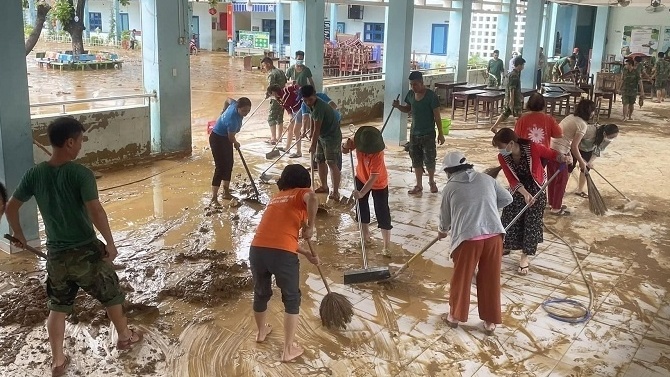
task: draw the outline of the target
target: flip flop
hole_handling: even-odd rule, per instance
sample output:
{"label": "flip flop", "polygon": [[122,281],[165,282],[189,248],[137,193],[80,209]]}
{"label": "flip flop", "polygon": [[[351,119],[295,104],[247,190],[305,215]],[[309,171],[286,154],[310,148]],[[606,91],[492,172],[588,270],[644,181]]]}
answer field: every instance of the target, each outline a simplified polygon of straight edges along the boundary
{"label": "flip flop", "polygon": [[519,265],[517,272],[519,275],[526,276],[528,273],[529,269],[529,265],[523,266]]}
{"label": "flip flop", "polygon": [[579,196],[583,198],[588,198],[588,194],[587,194],[583,192],[575,192],[574,194],[577,196]]}
{"label": "flip flop", "polygon": [[432,182],[433,183],[429,183],[430,187],[430,192],[433,193],[438,193],[438,191],[439,191],[437,186],[436,183]]}
{"label": "flip flop", "polygon": [[[117,342],[117,346],[116,346],[118,350],[126,350],[131,348],[136,344],[142,341],[143,337],[143,333],[139,331],[131,329],[131,335],[128,339],[124,340],[118,340]],[[133,341],[133,336],[137,336],[137,340]]]}
{"label": "flip flop", "polygon": [[325,187],[321,186],[323,187],[320,187],[314,190],[315,193],[329,193],[329,189]]}
{"label": "flip flop", "polygon": [[70,357],[66,354],[65,357],[64,363],[58,366],[53,366],[52,364],[51,371],[51,376],[54,377],[59,377],[65,375],[68,366],[70,362]]}
{"label": "flip flop", "polygon": [[458,321],[454,322],[450,321],[448,317],[449,317],[449,313],[445,313],[440,316],[440,319],[446,323],[449,327],[454,328],[454,329],[458,327],[459,323]]}
{"label": "flip flop", "polygon": [[414,188],[410,190],[408,190],[408,194],[409,194],[413,195],[422,193],[423,189],[421,186],[414,186]]}
{"label": "flip flop", "polygon": [[488,327],[486,322],[484,322],[484,330],[486,334],[486,335],[491,336],[493,335],[496,328],[496,326],[495,324],[491,324],[493,325],[492,327]]}
{"label": "flip flop", "polygon": [[569,216],[571,212],[565,209],[561,208],[561,210],[557,211],[550,210],[549,212],[551,215],[558,216]]}

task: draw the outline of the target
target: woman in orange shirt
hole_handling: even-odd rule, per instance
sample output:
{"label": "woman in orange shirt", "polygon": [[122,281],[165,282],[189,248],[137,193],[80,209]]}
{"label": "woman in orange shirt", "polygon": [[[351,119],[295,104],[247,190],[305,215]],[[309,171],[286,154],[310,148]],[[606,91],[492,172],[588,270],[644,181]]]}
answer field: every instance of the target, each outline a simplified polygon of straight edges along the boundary
{"label": "woman in orange shirt", "polygon": [[318,258],[312,256],[310,251],[301,247],[298,241],[300,234],[305,239],[311,238],[314,232],[314,223],[318,206],[316,194],[312,191],[310,174],[301,164],[287,165],[276,184],[280,191],[269,202],[259,224],[251,244],[249,258],[254,285],[254,296],[253,307],[255,320],[258,330],[256,342],[263,342],[272,329],[266,321],[267,304],[272,295],[272,274],[281,292],[285,310],[284,323],[284,346],[282,358],[283,362],[291,361],[303,353],[303,349],[293,341],[298,323],[301,294],[299,287],[299,263],[298,254],[302,254],[313,264],[319,264]]}
{"label": "woman in orange shirt", "polygon": [[357,162],[355,182],[356,186],[353,196],[358,200],[363,234],[366,243],[372,243],[369,227],[370,220],[369,195],[372,194],[378,226],[381,230],[383,242],[382,256],[390,257],[389,246],[391,230],[392,229],[390,211],[388,200],[389,195],[388,182],[388,173],[385,165],[384,154],[385,145],[380,131],[376,127],[368,126],[363,126],[356,131],[353,141],[349,137],[342,147],[343,153],[350,153],[352,149],[356,149]]}
{"label": "woman in orange shirt", "polygon": [[541,144],[550,149],[551,138],[562,138],[562,129],[554,118],[550,115],[545,113],[546,102],[542,94],[538,93],[534,93],[530,97],[527,104],[527,108],[530,112],[521,116],[516,122],[514,130],[518,137],[532,141],[534,143]]}

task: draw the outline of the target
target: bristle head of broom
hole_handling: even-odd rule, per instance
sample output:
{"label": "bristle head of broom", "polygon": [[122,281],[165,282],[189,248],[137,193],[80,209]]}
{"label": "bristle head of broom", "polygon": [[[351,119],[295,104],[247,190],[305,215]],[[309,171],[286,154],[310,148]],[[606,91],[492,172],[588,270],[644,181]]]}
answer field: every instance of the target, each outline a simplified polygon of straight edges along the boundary
{"label": "bristle head of broom", "polygon": [[351,322],[353,315],[353,306],[349,300],[344,296],[338,293],[330,292],[324,298],[321,303],[319,311],[322,322],[322,325],[330,329],[345,329],[347,324]]}
{"label": "bristle head of broom", "polygon": [[488,175],[495,179],[498,175],[502,168],[501,166],[496,166],[498,167],[493,167],[485,169],[483,172],[483,173]]}
{"label": "bristle head of broom", "polygon": [[589,208],[592,213],[601,216],[606,213],[607,209],[605,202],[594,183],[590,175],[591,174],[586,174],[587,186],[588,192]]}

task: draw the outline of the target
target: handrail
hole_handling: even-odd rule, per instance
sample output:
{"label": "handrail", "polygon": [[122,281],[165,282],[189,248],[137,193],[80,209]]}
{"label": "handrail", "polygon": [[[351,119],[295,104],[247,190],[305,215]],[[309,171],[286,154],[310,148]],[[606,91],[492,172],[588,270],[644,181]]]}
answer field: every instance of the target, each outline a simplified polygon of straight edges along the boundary
{"label": "handrail", "polygon": [[151,93],[133,94],[126,95],[122,95],[106,97],[100,97],[83,99],[79,99],[56,101],[52,102],[32,103],[31,102],[30,107],[36,107],[57,106],[70,104],[85,103],[89,102],[106,101],[122,99],[143,98],[157,98],[157,94],[155,90]]}
{"label": "handrail", "polygon": [[[385,75],[385,72],[378,72],[380,73],[375,73],[355,75],[350,75],[331,77],[323,77],[324,82],[328,80],[332,85],[333,81],[345,81],[354,79],[373,78],[383,79]],[[450,66],[448,67],[436,68],[420,69],[421,72],[426,73],[433,73],[430,71],[443,71],[446,73],[455,73],[455,68]]]}

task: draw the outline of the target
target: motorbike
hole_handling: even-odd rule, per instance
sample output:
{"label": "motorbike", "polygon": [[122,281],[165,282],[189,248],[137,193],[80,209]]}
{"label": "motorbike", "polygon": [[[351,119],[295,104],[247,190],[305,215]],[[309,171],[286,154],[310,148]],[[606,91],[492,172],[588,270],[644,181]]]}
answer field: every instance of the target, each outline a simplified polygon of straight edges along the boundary
{"label": "motorbike", "polygon": [[198,51],[198,48],[197,48],[195,39],[190,39],[189,44],[189,54],[193,55],[197,55]]}

